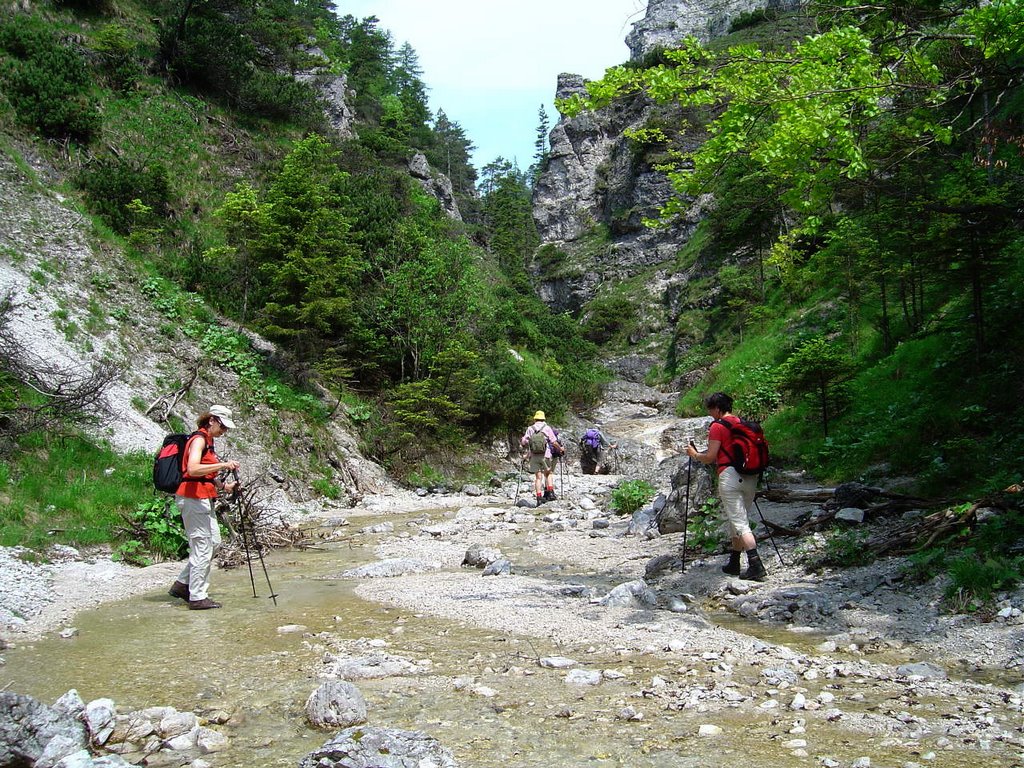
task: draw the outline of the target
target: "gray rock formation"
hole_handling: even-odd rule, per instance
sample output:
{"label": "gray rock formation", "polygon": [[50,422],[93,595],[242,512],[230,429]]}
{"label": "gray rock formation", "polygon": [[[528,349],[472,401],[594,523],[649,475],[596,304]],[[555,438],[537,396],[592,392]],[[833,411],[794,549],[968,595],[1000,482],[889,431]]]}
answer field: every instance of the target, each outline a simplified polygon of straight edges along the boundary
{"label": "gray rock formation", "polygon": [[658,48],[672,47],[687,37],[694,36],[704,43],[728,31],[731,21],[742,13],[761,8],[784,10],[800,7],[802,0],[650,0],[645,16],[642,20],[635,23],[626,38],[626,43],[630,50],[632,60],[642,60],[644,56]]}
{"label": "gray rock formation", "polygon": [[364,727],[358,726],[341,731],[332,739],[303,758],[299,764],[300,768],[353,768],[360,766],[379,768],[416,768],[429,765],[435,768],[457,768],[458,764],[450,752],[435,739],[420,731],[410,731],[381,727]]}
{"label": "gray rock formation", "polygon": [[684,519],[688,522],[692,521],[694,514],[714,494],[710,471],[704,466],[693,460],[688,476],[687,469],[688,460],[683,460],[680,464],[671,481],[672,489],[665,506],[657,520],[658,530],[662,535],[684,531]]}
{"label": "gray rock formation", "polygon": [[462,222],[462,217],[459,211],[450,179],[442,173],[430,167],[426,157],[421,153],[415,153],[409,162],[409,171],[413,178],[417,180],[428,194],[437,199],[446,215],[451,219]]}
{"label": "gray rock formation", "polygon": [[[619,102],[599,112],[587,112],[573,118],[562,117],[549,134],[549,161],[534,190],[533,213],[543,245],[568,256],[556,271],[536,269],[541,279],[540,293],[545,302],[557,310],[575,312],[597,294],[602,282],[617,282],[672,259],[691,234],[699,217],[664,230],[654,231],[643,226],[642,219],[654,217],[670,193],[668,177],[636,158],[623,132],[643,125],[653,109],[645,98],[638,97]],[[562,74],[558,80],[557,98],[565,98],[584,89],[586,81],[578,75]],[[600,253],[594,254],[586,241],[602,224],[612,230],[613,242]]]}
{"label": "gray rock formation", "polygon": [[[560,118],[549,134],[549,160],[534,189],[533,209],[541,240],[533,268],[540,296],[553,309],[586,316],[588,303],[609,289],[639,275],[645,275],[645,286],[633,288],[637,315],[629,341],[637,346],[651,340],[651,348],[664,348],[664,332],[676,324],[682,288],[697,273],[679,272],[676,258],[713,202],[708,195],[688,201],[684,211],[668,226],[654,230],[644,226],[643,220],[657,218],[661,208],[673,194],[669,178],[655,167],[665,157],[634,148],[622,133],[652,122],[682,123],[676,110],[635,96],[621,99],[604,109]],[[799,0],[650,0],[645,17],[634,25],[627,39],[633,60],[639,60],[655,49],[676,44],[690,34],[705,40],[728,31],[729,22],[741,13],[761,7],[784,9],[799,6]],[[560,74],[557,86],[557,99],[583,92],[587,82],[578,75]],[[684,150],[704,140],[696,133],[679,139]]]}
{"label": "gray rock formation", "polygon": [[5,691],[0,693],[0,766],[30,766],[38,764],[45,758],[47,765],[52,765],[87,748],[89,742],[86,728],[82,722],[69,715],[52,708],[26,695]]}
{"label": "gray rock formation", "polygon": [[[334,73],[324,67],[311,67],[310,69],[298,72],[294,76],[297,81],[311,84],[320,97],[328,123],[341,139],[353,138],[356,134],[354,126],[355,116],[349,104],[353,95],[348,87],[346,74],[342,73]],[[317,48],[305,50],[308,55],[321,58],[326,62],[326,55]]]}
{"label": "gray rock formation", "polygon": [[305,705],[306,717],[313,726],[320,728],[345,728],[354,726],[365,722],[367,717],[367,706],[363,695],[355,685],[346,681],[331,680],[321,684],[308,698]]}

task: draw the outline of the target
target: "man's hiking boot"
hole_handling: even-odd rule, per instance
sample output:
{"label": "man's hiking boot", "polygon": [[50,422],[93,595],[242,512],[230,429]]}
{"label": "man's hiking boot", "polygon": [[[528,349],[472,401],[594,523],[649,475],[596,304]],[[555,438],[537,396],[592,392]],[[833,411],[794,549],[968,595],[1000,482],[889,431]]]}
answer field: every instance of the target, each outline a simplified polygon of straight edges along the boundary
{"label": "man's hiking boot", "polygon": [[543,497],[545,501],[556,501],[557,499],[553,489],[547,489],[545,492]]}
{"label": "man's hiking boot", "polygon": [[214,601],[208,598],[205,598],[200,600],[189,600],[188,604],[189,610],[203,610],[221,608],[221,604]]}
{"label": "man's hiking boot", "polygon": [[748,568],[739,576],[743,580],[756,581],[761,582],[766,579],[767,573],[762,562],[759,560],[748,563]]}
{"label": "man's hiking boot", "polygon": [[189,586],[176,580],[168,592],[169,595],[173,597],[183,599],[187,601],[189,600]]}
{"label": "man's hiking boot", "polygon": [[741,567],[738,561],[734,563],[731,561],[725,565],[721,566],[721,569],[723,573],[734,576],[739,576],[741,573]]}
{"label": "man's hiking boot", "polygon": [[536,499],[536,507],[539,507],[545,502],[546,498],[545,496],[537,496]]}

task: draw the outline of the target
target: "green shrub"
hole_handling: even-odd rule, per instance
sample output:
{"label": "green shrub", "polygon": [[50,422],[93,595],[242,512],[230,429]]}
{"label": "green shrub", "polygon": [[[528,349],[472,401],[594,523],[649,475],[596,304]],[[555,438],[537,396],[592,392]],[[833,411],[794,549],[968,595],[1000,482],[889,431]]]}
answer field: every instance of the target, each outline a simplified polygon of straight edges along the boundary
{"label": "green shrub", "polygon": [[946,589],[944,595],[948,607],[957,612],[978,610],[993,599],[996,592],[1012,588],[1021,581],[1024,570],[1024,558],[1020,557],[1011,558],[1002,555],[989,553],[984,555],[972,548],[967,548],[949,564],[950,583]]}
{"label": "green shrub", "polygon": [[143,165],[135,161],[117,157],[109,157],[98,160],[82,170],[76,178],[76,183],[87,195],[89,208],[102,217],[107,224],[118,233],[126,235],[137,229],[153,227],[158,227],[169,214],[172,195],[168,172],[162,164]]}
{"label": "green shrub", "polygon": [[65,138],[86,144],[101,127],[101,117],[89,94],[91,81],[86,60],[79,52],[62,44],[39,17],[18,15],[0,24],[0,86],[14,108],[19,120],[50,137]]}
{"label": "green shrub", "polygon": [[714,553],[719,547],[722,540],[719,508],[721,503],[719,497],[710,497],[703,503],[699,509],[693,510],[689,518],[687,528],[687,546],[697,549],[706,553]]}
{"label": "green shrub", "polygon": [[831,565],[843,567],[851,567],[867,565],[875,560],[875,555],[865,546],[867,539],[867,534],[857,530],[834,531],[826,540],[822,561],[822,565]]}
{"label": "green shrub", "polygon": [[584,338],[596,344],[604,344],[621,335],[627,330],[633,326],[636,311],[630,301],[622,297],[612,297],[594,300],[589,306],[587,315],[583,325],[582,334]]}
{"label": "green shrub", "polygon": [[114,558],[135,565],[150,565],[152,555],[159,560],[180,560],[188,554],[188,543],[181,517],[170,497],[151,499],[141,503],[127,515],[125,528],[121,532],[123,539],[114,552]]}
{"label": "green shrub", "polygon": [[641,508],[652,499],[656,489],[644,480],[629,480],[621,483],[612,491],[610,506],[619,515],[630,515]]}
{"label": "green shrub", "polygon": [[96,33],[92,46],[99,58],[100,66],[106,79],[114,89],[122,91],[130,90],[143,75],[143,71],[135,52],[135,43],[131,38],[127,29],[120,24],[112,23],[103,27]]}

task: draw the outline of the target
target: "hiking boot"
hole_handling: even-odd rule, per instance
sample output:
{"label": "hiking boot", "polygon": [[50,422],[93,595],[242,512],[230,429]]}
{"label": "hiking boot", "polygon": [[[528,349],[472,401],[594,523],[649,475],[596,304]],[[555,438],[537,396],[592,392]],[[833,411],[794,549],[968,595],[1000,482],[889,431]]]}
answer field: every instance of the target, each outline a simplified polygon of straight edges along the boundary
{"label": "hiking boot", "polygon": [[552,489],[547,489],[544,494],[543,499],[546,501],[556,501],[557,497]]}
{"label": "hiking boot", "polygon": [[180,598],[189,601],[189,586],[176,580],[168,592],[169,595],[175,598]]}
{"label": "hiking boot", "polygon": [[766,579],[767,573],[762,562],[758,560],[748,564],[748,568],[740,576],[741,580],[746,580],[762,582]]}
{"label": "hiking boot", "polygon": [[725,565],[721,566],[721,571],[726,574],[734,576],[739,576],[741,573],[741,567],[739,562],[732,563],[731,561]]}
{"label": "hiking boot", "polygon": [[208,598],[205,598],[200,600],[189,600],[188,604],[189,610],[203,610],[221,608],[221,604],[214,601]]}

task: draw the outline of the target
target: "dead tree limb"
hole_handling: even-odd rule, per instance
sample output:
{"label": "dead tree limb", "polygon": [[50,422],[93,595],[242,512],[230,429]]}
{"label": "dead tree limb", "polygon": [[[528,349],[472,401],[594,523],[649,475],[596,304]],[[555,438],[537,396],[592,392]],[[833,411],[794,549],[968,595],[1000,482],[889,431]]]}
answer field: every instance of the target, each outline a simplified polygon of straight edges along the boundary
{"label": "dead tree limb", "polygon": [[173,410],[180,400],[186,396],[197,379],[200,369],[200,365],[196,363],[188,380],[174,392],[162,394],[146,409],[145,413],[148,417],[159,408],[161,412],[154,420],[160,423],[167,423]]}

